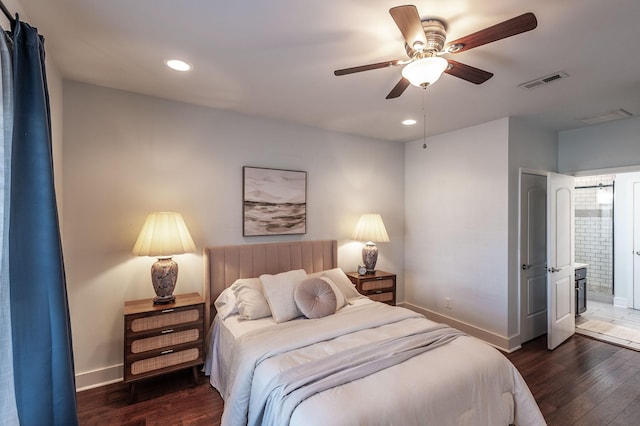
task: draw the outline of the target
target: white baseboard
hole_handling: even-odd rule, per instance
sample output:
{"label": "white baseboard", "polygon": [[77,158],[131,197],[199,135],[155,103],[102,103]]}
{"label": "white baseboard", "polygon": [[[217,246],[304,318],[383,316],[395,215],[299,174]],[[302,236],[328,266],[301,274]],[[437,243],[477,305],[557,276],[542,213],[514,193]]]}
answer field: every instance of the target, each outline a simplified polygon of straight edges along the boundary
{"label": "white baseboard", "polygon": [[477,327],[473,325],[448,317],[439,313],[404,302],[398,305],[422,314],[430,320],[440,323],[445,323],[451,326],[485,342],[505,352],[512,352],[521,348],[518,337],[509,338],[497,334]]}
{"label": "white baseboard", "polygon": [[75,378],[76,382],[76,390],[77,392],[90,389],[101,386],[122,381],[123,379],[123,364],[116,365],[86,372],[76,374]]}
{"label": "white baseboard", "polygon": [[627,308],[628,307],[632,307],[628,305],[628,299],[626,298],[618,297],[614,297],[613,301],[613,305],[615,306]]}

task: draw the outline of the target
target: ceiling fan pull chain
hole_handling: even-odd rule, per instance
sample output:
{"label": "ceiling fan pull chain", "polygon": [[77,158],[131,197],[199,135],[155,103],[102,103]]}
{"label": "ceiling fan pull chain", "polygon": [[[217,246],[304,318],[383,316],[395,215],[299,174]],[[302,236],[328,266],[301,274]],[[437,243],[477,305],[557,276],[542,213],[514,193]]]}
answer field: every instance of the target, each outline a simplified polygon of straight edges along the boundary
{"label": "ceiling fan pull chain", "polygon": [[427,85],[423,87],[422,100],[423,121],[423,149],[427,149],[426,140],[426,117],[425,102]]}

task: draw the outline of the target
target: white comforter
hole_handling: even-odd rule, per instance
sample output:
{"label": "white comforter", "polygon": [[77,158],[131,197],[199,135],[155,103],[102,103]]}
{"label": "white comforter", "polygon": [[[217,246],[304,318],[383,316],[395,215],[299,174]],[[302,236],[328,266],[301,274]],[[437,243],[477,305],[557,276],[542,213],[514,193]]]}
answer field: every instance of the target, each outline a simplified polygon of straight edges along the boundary
{"label": "white comforter", "polygon": [[[367,376],[312,395],[297,405],[290,418],[291,425],[428,425],[540,425],[545,423],[522,377],[509,361],[495,349],[468,336],[461,336],[444,345],[417,355],[405,361]],[[316,320],[297,320],[251,331],[234,340],[230,338],[231,333],[217,319],[211,348],[217,352],[207,368],[211,375],[211,383],[218,389],[225,400],[222,425],[262,424],[265,404],[278,373],[303,365],[313,359],[330,357],[361,346],[420,331],[435,325],[414,312],[377,303],[362,303],[357,306],[345,308],[334,315]]]}

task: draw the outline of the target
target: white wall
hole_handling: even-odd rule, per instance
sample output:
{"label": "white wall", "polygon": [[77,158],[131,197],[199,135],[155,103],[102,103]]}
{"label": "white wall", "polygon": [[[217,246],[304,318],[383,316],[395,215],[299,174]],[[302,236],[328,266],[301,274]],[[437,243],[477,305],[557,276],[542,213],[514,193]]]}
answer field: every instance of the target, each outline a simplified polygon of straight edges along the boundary
{"label": "white wall", "polygon": [[[508,209],[508,120],[506,118],[428,138],[424,150],[422,140],[406,143],[405,164],[405,211],[406,215],[405,258],[405,299],[412,304],[433,313],[452,318],[500,336],[507,335],[507,299],[508,277],[507,273]],[[452,298],[452,309],[445,309],[446,297]]]}
{"label": "white wall", "polygon": [[[130,252],[146,215],[154,210],[175,210],[182,213],[199,250],[204,246],[304,239],[338,239],[340,266],[353,271],[360,260],[361,244],[349,240],[360,213],[379,212],[383,217],[392,242],[381,244],[378,268],[398,273],[399,300],[403,300],[404,218],[404,145],[378,141],[159,99],[65,80],[64,91],[64,167],[65,213],[64,245],[78,387],[85,387],[120,378],[123,349],[123,301],[153,296],[149,270],[153,258],[135,258]],[[242,167],[246,165],[307,171],[307,234],[302,236],[242,238]],[[202,258],[199,253],[176,256],[180,269],[176,293],[200,291],[202,286]]]}
{"label": "white wall", "polygon": [[[406,214],[405,259],[405,299],[413,307],[424,311],[435,319],[447,321],[504,349],[511,349],[519,344],[518,233],[519,167],[554,171],[556,167],[557,140],[554,133],[546,131],[515,118],[504,118],[494,121],[429,138],[425,150],[421,140],[406,144],[405,163],[405,210]],[[452,298],[452,310],[445,307],[445,298]]]}
{"label": "white wall", "polygon": [[558,136],[559,143],[558,152],[558,168],[561,173],[571,174],[582,171],[594,171],[611,169],[632,168],[638,169],[640,162],[640,116],[626,119],[609,122],[568,131],[560,132]]}

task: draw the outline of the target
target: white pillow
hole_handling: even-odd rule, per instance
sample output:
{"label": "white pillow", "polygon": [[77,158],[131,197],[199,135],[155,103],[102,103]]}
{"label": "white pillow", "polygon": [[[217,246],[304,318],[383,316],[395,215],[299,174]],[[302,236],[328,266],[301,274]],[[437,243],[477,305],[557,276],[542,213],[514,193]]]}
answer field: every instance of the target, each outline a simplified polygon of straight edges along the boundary
{"label": "white pillow", "polygon": [[236,302],[237,298],[230,287],[224,290],[218,297],[214,303],[216,310],[218,316],[223,320],[234,314],[239,314],[238,308]]}
{"label": "white pillow", "polygon": [[294,294],[296,286],[302,281],[307,278],[306,272],[302,269],[298,269],[274,275],[265,274],[260,276],[264,294],[272,314],[273,319],[278,323],[285,322],[298,317],[302,315],[294,299]]}
{"label": "white pillow", "polygon": [[248,320],[252,320],[261,318],[271,316],[271,312],[268,304],[263,294],[262,285],[260,278],[237,279],[230,288],[231,288],[236,298],[236,302],[241,319]]}
{"label": "white pillow", "polygon": [[342,269],[338,268],[318,272],[307,275],[310,277],[320,277],[324,276],[329,278],[340,290],[343,294],[347,302],[349,299],[363,297],[357,291],[353,283],[349,279]]}

